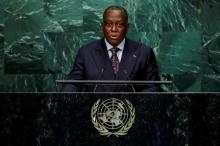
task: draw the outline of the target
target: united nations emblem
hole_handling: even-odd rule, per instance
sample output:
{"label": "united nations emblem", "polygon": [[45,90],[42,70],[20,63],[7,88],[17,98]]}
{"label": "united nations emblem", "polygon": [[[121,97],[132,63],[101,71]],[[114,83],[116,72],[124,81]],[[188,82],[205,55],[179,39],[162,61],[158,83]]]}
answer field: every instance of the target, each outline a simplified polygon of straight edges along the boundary
{"label": "united nations emblem", "polygon": [[111,98],[100,102],[100,99],[93,104],[91,111],[91,120],[94,126],[100,133],[100,135],[103,135],[109,137],[110,135],[114,135],[117,137],[124,135],[126,135],[128,131],[131,127],[133,124],[135,120],[135,109],[131,103],[127,100],[125,98],[125,102],[124,102],[121,100],[115,98]]}

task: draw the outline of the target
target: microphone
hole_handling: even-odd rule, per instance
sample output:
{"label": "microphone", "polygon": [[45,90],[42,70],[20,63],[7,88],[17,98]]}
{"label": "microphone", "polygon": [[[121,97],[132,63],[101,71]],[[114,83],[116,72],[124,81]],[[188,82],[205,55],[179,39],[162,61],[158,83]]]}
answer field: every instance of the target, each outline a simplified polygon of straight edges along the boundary
{"label": "microphone", "polygon": [[[101,72],[98,77],[97,80],[99,80],[103,74],[103,73],[105,69],[103,68],[102,67]],[[95,86],[93,90],[93,92],[95,92],[97,87],[98,87],[98,84],[95,84]]]}
{"label": "microphone", "polygon": [[[130,78],[129,77],[126,69],[124,69],[123,72],[126,76],[126,77],[130,82]],[[134,87],[133,84],[130,84],[131,88],[132,88],[133,92],[136,92]]]}

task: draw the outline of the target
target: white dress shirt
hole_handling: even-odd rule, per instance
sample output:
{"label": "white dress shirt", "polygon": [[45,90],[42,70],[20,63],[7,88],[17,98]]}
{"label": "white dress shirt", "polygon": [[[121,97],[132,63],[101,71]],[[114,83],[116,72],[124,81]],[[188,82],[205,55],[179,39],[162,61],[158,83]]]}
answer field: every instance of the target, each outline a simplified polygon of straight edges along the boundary
{"label": "white dress shirt", "polygon": [[[122,54],[124,49],[125,41],[125,37],[117,47],[119,50],[118,52],[117,50],[117,56],[119,60],[120,63],[122,56]],[[111,49],[114,47],[110,44],[109,44],[107,40],[106,41],[106,37],[105,40],[104,38],[107,49],[109,57],[111,60],[112,53],[110,49]]]}

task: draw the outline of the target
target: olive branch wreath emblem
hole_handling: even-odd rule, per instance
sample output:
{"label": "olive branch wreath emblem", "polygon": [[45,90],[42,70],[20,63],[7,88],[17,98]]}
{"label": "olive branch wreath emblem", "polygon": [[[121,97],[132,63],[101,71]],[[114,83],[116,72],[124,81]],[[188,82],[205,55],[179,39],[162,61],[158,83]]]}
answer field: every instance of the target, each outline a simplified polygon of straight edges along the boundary
{"label": "olive branch wreath emblem", "polygon": [[108,137],[112,135],[115,135],[117,137],[122,136],[127,134],[129,129],[130,129],[133,124],[135,120],[135,109],[131,103],[131,102],[125,99],[125,100],[127,103],[128,108],[130,113],[130,117],[124,126],[122,126],[119,130],[115,132],[111,132],[106,128],[98,122],[96,115],[100,101],[100,98],[97,102],[96,101],[92,107],[91,112],[91,120],[94,126],[100,133],[100,135],[106,136]]}

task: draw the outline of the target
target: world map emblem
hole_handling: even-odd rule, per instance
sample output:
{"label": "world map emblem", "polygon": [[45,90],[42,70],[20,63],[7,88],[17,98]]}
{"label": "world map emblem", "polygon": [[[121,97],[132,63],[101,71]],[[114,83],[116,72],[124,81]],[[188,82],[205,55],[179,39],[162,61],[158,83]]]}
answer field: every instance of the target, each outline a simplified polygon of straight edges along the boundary
{"label": "world map emblem", "polygon": [[135,120],[135,109],[129,100],[126,99],[123,101],[116,98],[110,98],[101,102],[101,100],[100,99],[96,101],[92,107],[91,112],[91,120],[95,128],[99,131],[100,135],[103,135],[108,137],[112,135],[119,137],[127,134],[129,129],[131,128]]}

